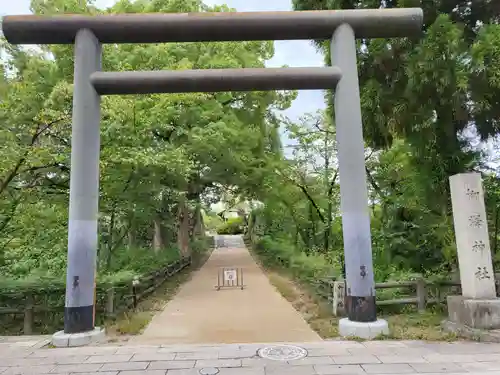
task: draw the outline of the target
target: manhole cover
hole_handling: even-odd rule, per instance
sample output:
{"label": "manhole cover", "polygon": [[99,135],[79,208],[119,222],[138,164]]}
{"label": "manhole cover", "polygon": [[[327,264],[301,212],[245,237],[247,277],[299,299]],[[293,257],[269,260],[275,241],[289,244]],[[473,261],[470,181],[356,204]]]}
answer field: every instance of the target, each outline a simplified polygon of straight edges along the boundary
{"label": "manhole cover", "polygon": [[219,373],[219,369],[214,367],[209,367],[207,368],[203,368],[199,370],[199,373],[202,375],[215,375]]}
{"label": "manhole cover", "polygon": [[283,361],[297,360],[303,358],[307,356],[307,351],[301,347],[286,345],[275,346],[265,347],[258,350],[258,355],[263,358],[272,360]]}

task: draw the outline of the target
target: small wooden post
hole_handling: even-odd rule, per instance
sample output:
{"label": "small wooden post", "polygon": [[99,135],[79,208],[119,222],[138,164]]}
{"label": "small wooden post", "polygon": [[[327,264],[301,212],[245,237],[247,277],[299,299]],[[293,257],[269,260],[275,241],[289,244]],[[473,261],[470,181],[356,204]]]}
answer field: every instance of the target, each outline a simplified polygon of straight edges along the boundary
{"label": "small wooden post", "polygon": [[417,307],[419,312],[424,312],[426,308],[426,293],[427,295],[426,286],[426,282],[422,275],[416,280],[417,303]]}
{"label": "small wooden post", "polygon": [[134,309],[137,308],[138,301],[137,296],[137,286],[138,286],[140,282],[138,277],[136,276],[135,276],[132,282],[132,287],[133,303]]}
{"label": "small wooden post", "polygon": [[109,316],[113,316],[114,314],[114,307],[115,293],[114,286],[112,285],[110,285],[107,291],[106,310],[106,315]]}
{"label": "small wooden post", "polygon": [[24,315],[24,324],[23,331],[24,335],[31,335],[33,332],[33,296],[30,292],[26,296],[26,301]]}

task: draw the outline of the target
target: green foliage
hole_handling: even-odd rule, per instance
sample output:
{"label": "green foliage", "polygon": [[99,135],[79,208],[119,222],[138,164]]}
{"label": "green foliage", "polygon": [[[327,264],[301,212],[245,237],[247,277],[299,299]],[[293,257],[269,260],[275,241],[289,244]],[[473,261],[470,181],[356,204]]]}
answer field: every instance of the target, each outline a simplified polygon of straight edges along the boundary
{"label": "green foliage", "polygon": [[206,230],[210,232],[216,232],[218,227],[222,225],[223,224],[223,220],[218,215],[213,212],[208,212],[210,213],[205,214],[203,218]]}
{"label": "green foliage", "polygon": [[[156,262],[165,262],[189,251],[188,243],[195,243],[203,230],[198,214],[203,203],[220,200],[221,191],[230,185],[247,192],[263,178],[268,160],[273,158],[278,122],[273,110],[288,108],[295,92],[263,92],[205,93],[103,97],[102,102],[99,219],[99,270],[103,274],[125,271],[143,272]],[[0,119],[3,124],[0,133],[2,163],[0,167],[0,273],[6,277],[23,279],[29,275],[60,276],[66,265],[72,105],[73,46],[43,46],[38,50],[9,45],[2,39],[0,43]],[[274,53],[273,42],[248,41],[240,43],[182,43],[139,45],[103,45],[103,70],[110,71],[261,67]],[[231,11],[226,6],[211,8],[196,0],[137,1],[121,0],[106,10],[97,9],[91,1],[59,0],[32,0],[34,14],[52,15],[62,12],[84,14],[132,12],[137,13],[164,12]],[[217,223],[215,218],[209,225],[214,229]]]}
{"label": "green foliage", "polygon": [[214,238],[212,237],[202,237],[194,239],[193,239],[190,246],[194,256],[195,255],[198,256],[206,252],[208,249],[213,248],[214,244]]}
{"label": "green foliage", "polygon": [[235,218],[231,218],[227,219],[227,221],[220,225],[217,229],[217,234],[224,235],[233,235],[242,234],[244,230],[244,219],[241,217],[233,217]]}
{"label": "green foliage", "polygon": [[320,279],[331,278],[338,278],[340,274],[339,267],[333,264],[322,254],[306,254],[298,250],[290,243],[282,239],[275,240],[268,236],[260,237],[255,243],[251,244],[255,252],[266,266],[279,267],[290,270],[294,277],[301,281],[313,286],[317,286]]}
{"label": "green foliage", "polygon": [[140,274],[148,273],[158,268],[158,265],[163,265],[171,263],[180,258],[180,254],[178,248],[162,249],[155,251],[149,248],[125,248],[123,247],[115,251],[110,265],[106,269],[106,273],[113,273],[123,271],[129,271]]}
{"label": "green foliage", "polygon": [[[494,7],[486,0],[467,2],[461,0],[426,2],[364,0],[360,2],[332,0],[293,0],[294,8],[298,10],[343,9],[420,6],[424,9],[424,33],[421,39],[382,39],[364,40],[358,44],[358,63],[364,136],[369,149],[366,159],[372,219],[372,238],[376,279],[382,281],[396,274],[404,278],[407,273],[448,273],[457,267],[448,177],[454,174],[473,170],[485,172],[486,200],[491,241],[495,249],[498,242],[498,201],[496,197],[497,185],[485,164],[488,160],[477,146],[478,139],[485,141],[498,136],[499,68],[498,59],[500,48],[499,30],[500,8]],[[285,212],[279,213],[272,221],[283,222],[282,215],[295,217],[295,230],[299,233],[307,232],[298,245],[309,247],[317,243],[319,221],[309,214],[309,223],[302,221],[297,206],[306,201],[304,197]],[[300,182],[316,201],[321,202],[313,194],[321,183],[321,171],[309,172]],[[330,63],[330,44],[317,41],[317,45],[324,55],[326,63]],[[301,131],[299,145],[305,142],[312,145],[310,132]],[[343,250],[340,240],[330,250],[338,259]],[[331,227],[336,232],[332,236],[341,236],[341,232],[335,229],[335,218]],[[328,111],[332,112],[333,101],[327,99]],[[338,198],[334,197],[334,214],[339,204]],[[323,214],[326,205],[318,204]]]}

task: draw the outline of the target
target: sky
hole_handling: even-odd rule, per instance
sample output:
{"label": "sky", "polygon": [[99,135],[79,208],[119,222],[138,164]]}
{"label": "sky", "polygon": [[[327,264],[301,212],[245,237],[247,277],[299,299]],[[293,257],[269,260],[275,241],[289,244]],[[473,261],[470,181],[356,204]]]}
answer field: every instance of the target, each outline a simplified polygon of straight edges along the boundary
{"label": "sky", "polygon": [[[277,41],[275,44],[275,56],[265,64],[269,67],[279,67],[285,65],[292,67],[316,67],[323,66],[323,58],[314,48],[311,41]],[[238,11],[281,11],[292,10],[291,0],[203,0],[206,5],[227,4],[229,7],[234,8]],[[304,90],[298,92],[298,96],[290,108],[282,113],[291,119],[295,120],[307,113],[314,112],[325,107],[323,92],[320,90]],[[30,0],[0,0],[0,15],[29,14]],[[100,8],[105,8],[113,5],[116,0],[95,0],[96,6]]]}

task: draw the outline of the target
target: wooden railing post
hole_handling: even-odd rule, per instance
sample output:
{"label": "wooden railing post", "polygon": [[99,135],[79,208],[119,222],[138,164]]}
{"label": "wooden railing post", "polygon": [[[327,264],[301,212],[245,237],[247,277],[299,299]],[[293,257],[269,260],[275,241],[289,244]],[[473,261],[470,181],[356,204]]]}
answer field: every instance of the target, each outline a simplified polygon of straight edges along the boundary
{"label": "wooden railing post", "polygon": [[419,312],[424,312],[426,309],[426,301],[427,297],[426,282],[422,275],[416,280],[417,303],[417,307]]}
{"label": "wooden railing post", "polygon": [[26,296],[26,301],[24,315],[24,321],[23,334],[26,335],[31,335],[33,332],[33,323],[34,319],[33,314],[33,296],[30,292]]}
{"label": "wooden railing post", "polygon": [[114,307],[115,297],[115,290],[113,285],[110,285],[108,289],[107,290],[106,309],[106,315],[108,316],[112,316],[114,315],[114,311],[115,305]]}

